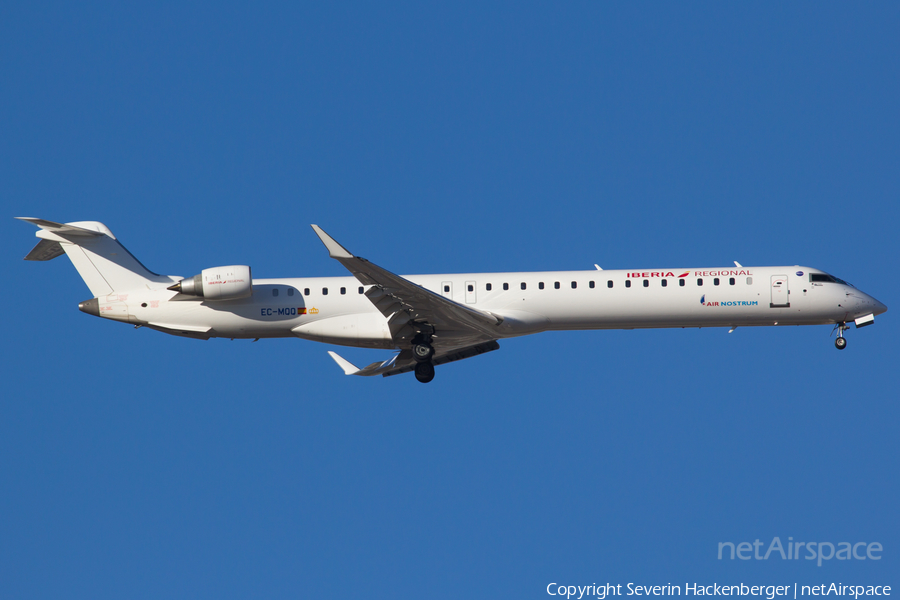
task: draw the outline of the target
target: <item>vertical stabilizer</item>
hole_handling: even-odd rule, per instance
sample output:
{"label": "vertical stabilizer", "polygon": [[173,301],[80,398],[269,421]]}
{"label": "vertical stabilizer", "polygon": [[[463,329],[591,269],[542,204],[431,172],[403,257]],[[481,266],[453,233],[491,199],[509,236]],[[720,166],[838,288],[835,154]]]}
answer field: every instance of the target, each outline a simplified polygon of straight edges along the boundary
{"label": "vertical stabilizer", "polygon": [[157,287],[152,284],[171,284],[172,279],[151,272],[143,265],[119,242],[108,228],[103,223],[88,221],[63,224],[34,218],[17,217],[41,228],[35,235],[42,239],[25,258],[29,260],[51,260],[65,252],[95,297],[99,297],[116,292]]}

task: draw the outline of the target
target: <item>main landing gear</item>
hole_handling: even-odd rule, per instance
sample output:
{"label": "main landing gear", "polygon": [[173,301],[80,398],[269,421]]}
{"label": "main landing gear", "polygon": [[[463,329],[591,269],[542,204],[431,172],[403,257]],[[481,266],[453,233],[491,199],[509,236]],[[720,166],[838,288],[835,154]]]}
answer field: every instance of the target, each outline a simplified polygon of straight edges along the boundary
{"label": "main landing gear", "polygon": [[425,342],[420,343],[414,343],[412,347],[412,352],[414,359],[418,362],[430,362],[435,352],[432,344]]}
{"label": "main landing gear", "polygon": [[835,341],[835,347],[840,350],[845,349],[847,345],[847,341],[843,334],[843,332],[849,328],[844,321],[837,326],[837,337]]}
{"label": "main landing gear", "polygon": [[416,364],[415,371],[415,376],[418,381],[422,383],[429,383],[434,379],[435,373],[435,366],[430,362],[421,362]]}
{"label": "main landing gear", "polygon": [[415,375],[417,380],[422,383],[427,383],[433,380],[435,375],[435,367],[431,361],[435,353],[433,346],[428,341],[422,340],[417,340],[412,347],[412,354],[417,363],[415,367]]}

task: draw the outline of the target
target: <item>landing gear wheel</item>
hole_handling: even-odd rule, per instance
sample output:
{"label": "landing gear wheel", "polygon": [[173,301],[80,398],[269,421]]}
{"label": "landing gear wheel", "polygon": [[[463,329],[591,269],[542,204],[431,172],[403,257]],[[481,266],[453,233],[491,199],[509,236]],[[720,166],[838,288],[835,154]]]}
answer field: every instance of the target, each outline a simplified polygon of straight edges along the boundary
{"label": "landing gear wheel", "polygon": [[840,350],[842,350],[846,348],[847,344],[847,342],[846,338],[842,337],[838,337],[835,341],[835,347]]}
{"label": "landing gear wheel", "polygon": [[419,362],[415,368],[415,375],[417,380],[422,383],[428,383],[434,379],[435,373],[435,369],[433,364],[429,362]]}
{"label": "landing gear wheel", "polygon": [[435,352],[432,345],[425,343],[417,343],[412,346],[412,352],[414,359],[418,362],[430,362]]}

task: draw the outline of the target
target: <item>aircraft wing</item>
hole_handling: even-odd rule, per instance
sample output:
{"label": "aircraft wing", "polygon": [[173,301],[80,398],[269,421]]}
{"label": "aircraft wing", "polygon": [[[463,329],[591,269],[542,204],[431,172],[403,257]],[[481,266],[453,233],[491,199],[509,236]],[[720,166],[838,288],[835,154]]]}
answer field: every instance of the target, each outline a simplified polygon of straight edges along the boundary
{"label": "aircraft wing", "polygon": [[[410,350],[404,349],[387,360],[373,363],[364,368],[360,369],[333,351],[328,351],[329,354],[342,369],[346,375],[371,376],[379,375],[386,377],[412,371],[414,370],[416,363]],[[494,340],[460,348],[453,348],[437,351],[432,361],[433,365],[439,365],[460,360],[499,349],[499,344]]]}
{"label": "aircraft wing", "polygon": [[455,302],[352,254],[316,225],[311,226],[328,250],[331,257],[336,259],[354,275],[362,284],[370,286],[365,295],[387,319],[395,341],[410,340],[418,333],[433,335],[433,343],[436,350],[452,351],[465,346],[472,346],[497,339],[496,328],[503,319],[491,313]]}

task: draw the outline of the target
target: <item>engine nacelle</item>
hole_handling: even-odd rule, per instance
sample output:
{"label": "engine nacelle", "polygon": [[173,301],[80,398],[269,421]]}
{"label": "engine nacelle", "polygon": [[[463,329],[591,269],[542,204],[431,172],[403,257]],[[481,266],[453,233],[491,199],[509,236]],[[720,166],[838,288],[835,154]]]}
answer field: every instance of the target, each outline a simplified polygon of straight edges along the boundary
{"label": "engine nacelle", "polygon": [[238,299],[248,297],[252,294],[252,283],[251,270],[249,266],[235,265],[206,269],[196,276],[184,279],[167,289],[184,294],[202,297],[208,300],[223,300]]}

